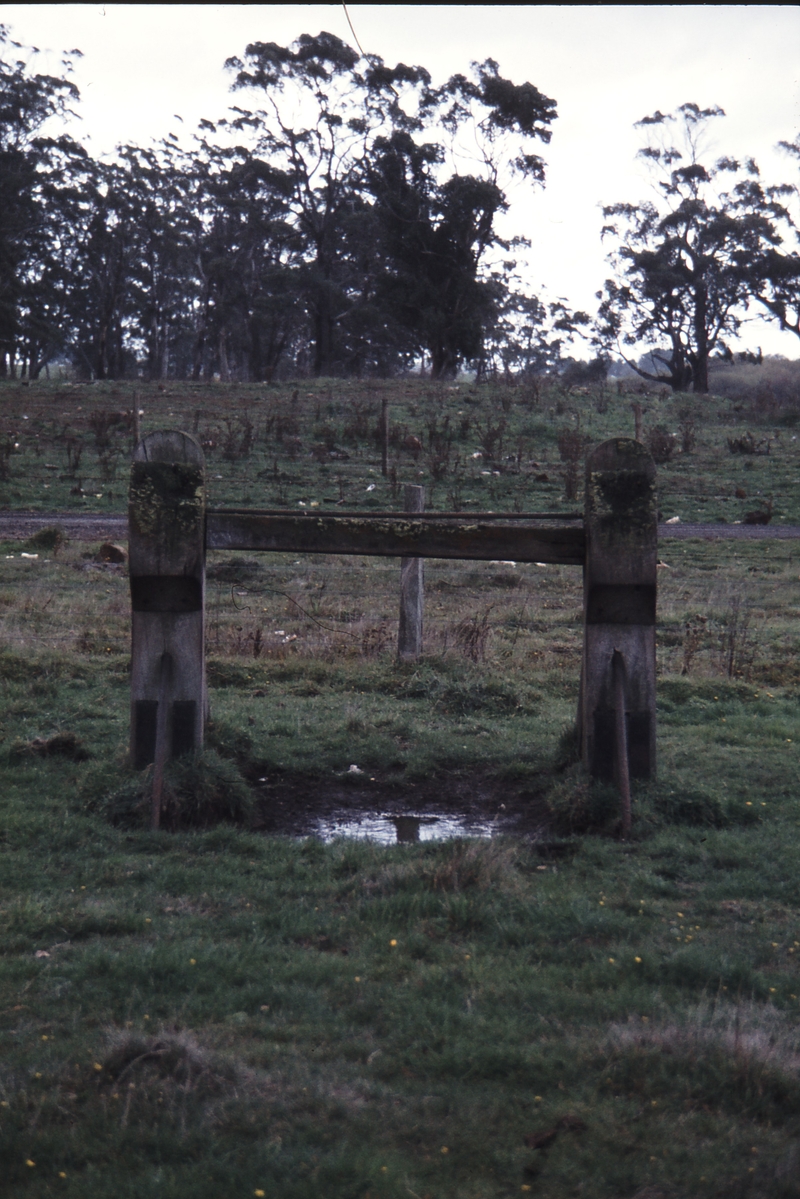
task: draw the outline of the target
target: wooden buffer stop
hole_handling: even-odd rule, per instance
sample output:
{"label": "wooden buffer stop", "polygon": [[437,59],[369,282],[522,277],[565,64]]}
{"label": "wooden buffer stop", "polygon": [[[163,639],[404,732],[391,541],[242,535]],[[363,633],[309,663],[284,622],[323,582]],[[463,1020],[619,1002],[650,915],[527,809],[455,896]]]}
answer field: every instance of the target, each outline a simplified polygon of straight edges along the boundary
{"label": "wooden buffer stop", "polygon": [[584,572],[584,635],[578,722],[582,760],[593,777],[618,780],[623,798],[623,826],[629,777],[649,778],[655,775],[655,653],[657,517],[654,462],[645,448],[634,439],[614,438],[596,447],[587,457],[584,517],[568,520],[554,514],[422,513],[420,488],[407,488],[406,513],[319,513],[207,508],[205,466],[200,444],[190,434],[172,431],[148,434],[137,446],[130,471],[129,546],[132,629],[131,761],[138,770],[153,764],[157,779],[168,759],[200,749],[207,712],[204,649],[205,550],[211,549],[400,557],[403,561],[401,624],[411,621],[406,644],[418,643],[422,608],[421,575],[409,566],[425,558],[516,561],[581,566]]}

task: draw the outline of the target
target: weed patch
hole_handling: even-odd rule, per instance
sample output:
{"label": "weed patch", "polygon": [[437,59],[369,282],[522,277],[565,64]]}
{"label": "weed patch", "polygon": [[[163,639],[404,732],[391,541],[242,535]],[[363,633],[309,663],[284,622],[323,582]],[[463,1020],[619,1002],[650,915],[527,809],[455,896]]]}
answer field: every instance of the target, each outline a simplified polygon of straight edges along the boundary
{"label": "weed patch", "polygon": [[76,762],[86,761],[91,755],[81,740],[74,732],[63,731],[54,734],[48,738],[37,737],[28,742],[19,740],[14,742],[9,751],[9,757],[12,762],[20,762],[28,758],[63,758]]}
{"label": "weed patch", "polygon": [[57,554],[66,544],[68,540],[63,530],[57,526],[42,529],[32,535],[28,542],[29,547]]}

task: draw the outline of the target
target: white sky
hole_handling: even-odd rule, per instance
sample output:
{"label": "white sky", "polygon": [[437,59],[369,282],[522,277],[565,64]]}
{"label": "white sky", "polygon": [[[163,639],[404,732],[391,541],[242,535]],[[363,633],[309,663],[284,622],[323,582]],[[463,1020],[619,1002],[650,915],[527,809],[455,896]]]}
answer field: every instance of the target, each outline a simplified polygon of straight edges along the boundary
{"label": "white sky", "polygon": [[[800,7],[769,5],[597,6],[351,5],[347,7],[361,46],[393,66],[396,60],[426,66],[437,83],[476,60],[495,57],[502,73],[518,83],[529,80],[558,103],[551,144],[540,149],[548,165],[544,192],[520,184],[509,195],[511,207],[504,232],[526,234],[531,240],[529,286],[593,312],[595,294],[608,274],[599,237],[602,203],[645,199],[651,186],[635,156],[641,141],[632,123],[657,109],[667,113],[686,101],[722,106],[728,117],[717,122],[714,153],[755,156],[767,181],[797,181],[797,165],[774,149],[778,140],[791,140],[800,130]],[[123,142],[147,143],[172,131],[187,141],[201,117],[217,120],[232,101],[224,61],[253,41],[290,42],[300,34],[326,30],[353,43],[342,5],[84,5],[0,5],[0,18],[17,41],[40,48],[35,69],[60,73],[60,51],[77,47],[85,54],[74,77],[82,93],[81,122],[75,132],[99,156]],[[745,330],[744,343],[795,358],[800,356],[799,339],[757,321]]]}

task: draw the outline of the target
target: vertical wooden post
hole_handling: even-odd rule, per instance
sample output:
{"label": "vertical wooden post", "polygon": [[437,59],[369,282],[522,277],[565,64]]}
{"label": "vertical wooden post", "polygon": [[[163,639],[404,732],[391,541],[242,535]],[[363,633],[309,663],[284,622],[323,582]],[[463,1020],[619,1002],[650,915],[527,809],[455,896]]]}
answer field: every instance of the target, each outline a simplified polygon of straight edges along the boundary
{"label": "vertical wooden post", "polygon": [[189,434],[175,431],[148,434],[136,447],[132,464],[129,500],[129,562],[132,608],[131,728],[130,757],[135,770],[197,750],[202,744],[207,702],[204,657],[205,515],[206,496],[204,455],[197,441]]}
{"label": "vertical wooden post", "polygon": [[578,722],[582,761],[593,776],[605,779],[623,778],[622,763],[616,764],[617,712],[624,663],[624,702],[629,777],[650,778],[656,775],[656,740],[655,642],[657,535],[656,469],[650,453],[635,439],[616,438],[599,445],[587,458],[585,511],[586,557],[584,572],[584,642]]}
{"label": "vertical wooden post", "polygon": [[385,478],[388,473],[389,437],[388,398],[384,396],[381,403],[381,413],[380,426],[382,458],[382,474]]}
{"label": "vertical wooden post", "polygon": [[635,440],[639,442],[643,442],[642,431],[642,421],[643,409],[641,403],[637,402],[634,402],[630,405],[634,415],[635,427]]}
{"label": "vertical wooden post", "polygon": [[[414,661],[419,657],[422,651],[424,592],[423,559],[414,557],[401,558],[401,588],[398,645],[398,657],[400,661]],[[424,511],[424,487],[407,484],[404,488],[404,510],[409,513],[418,513]]]}

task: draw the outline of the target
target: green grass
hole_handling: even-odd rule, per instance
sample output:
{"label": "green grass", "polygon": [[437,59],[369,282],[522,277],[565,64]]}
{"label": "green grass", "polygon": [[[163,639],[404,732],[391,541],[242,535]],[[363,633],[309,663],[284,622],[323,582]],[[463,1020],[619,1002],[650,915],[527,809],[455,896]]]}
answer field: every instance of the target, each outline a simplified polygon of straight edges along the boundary
{"label": "green grass", "polygon": [[[692,1195],[797,1195],[798,1075],[798,803],[778,796],[749,828],[659,831],[630,845],[589,838],[555,863],[523,843],[471,843],[389,848],[270,839],[229,828],[176,835],[116,831],[81,813],[65,794],[64,768],[50,762],[3,774],[3,1057],[0,1156],[13,1195],[115,1195],[266,1194],[505,1196],[531,1184],[543,1196],[630,1194],[652,1182]],[[564,1132],[546,1156],[526,1148],[524,1136],[550,1128],[567,1113],[585,1122],[584,1133]]]}
{"label": "green grass", "polygon": [[[570,754],[580,658],[581,572],[569,568],[441,563],[426,564],[426,655],[416,667],[395,664],[398,564],[373,560],[211,555],[208,624],[211,768],[175,781],[176,794],[216,804],[209,782],[240,797],[240,824],[150,834],[132,815],[127,765],[129,602],[124,568],[96,563],[94,545],[0,546],[0,1175],[8,1195],[190,1199],[264,1195],[290,1199],[503,1199],[510,1195],[748,1199],[800,1196],[800,901],[798,558],[796,543],[662,542],[659,549],[659,781],[635,788],[633,839],[616,841],[614,790],[587,786]],[[392,795],[486,787],[494,797],[530,795],[551,809],[553,849],[522,839],[386,847],[269,837],[249,829],[241,776],[323,793],[354,762]],[[499,388],[475,410],[534,428],[524,467],[485,477],[468,466],[461,498],[489,506],[566,508],[554,435],[577,403],[593,436],[630,431],[629,397],[611,397],[605,415],[584,398],[551,396],[533,407],[520,391],[506,414]],[[726,430],[749,427],[731,401],[702,408],[697,450],[658,472],[663,514],[735,519],[758,499],[736,500]],[[263,450],[227,462],[212,450],[214,500],[312,502],[321,464],[282,447],[277,467],[300,481],[261,479]],[[776,512],[797,520],[796,452],[784,425],[780,444],[741,476],[774,495]],[[173,400],[176,423],[190,424],[194,408],[254,399],[255,388],[190,389],[137,394],[155,428]],[[389,483],[359,492],[376,457],[365,438],[335,469],[349,502],[395,504]],[[8,503],[37,505],[35,464],[54,461],[27,441],[9,458]],[[469,392],[393,383],[393,406],[416,405],[420,431],[427,409],[468,404]],[[6,386],[5,411],[45,422],[54,393]],[[377,387],[309,384],[308,406],[373,401]],[[123,462],[112,498],[88,504],[54,478],[55,506],[122,507]],[[80,406],[124,406],[130,387],[85,388]],[[489,636],[474,661],[459,630],[486,612]],[[429,465],[399,456],[401,482]],[[445,507],[453,468],[434,490],[435,506]],[[678,401],[650,399],[650,408],[668,418]],[[552,1129],[557,1135],[545,1150],[525,1142]]]}

